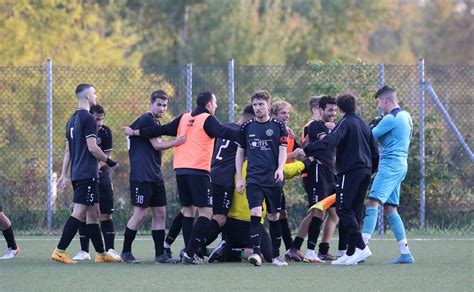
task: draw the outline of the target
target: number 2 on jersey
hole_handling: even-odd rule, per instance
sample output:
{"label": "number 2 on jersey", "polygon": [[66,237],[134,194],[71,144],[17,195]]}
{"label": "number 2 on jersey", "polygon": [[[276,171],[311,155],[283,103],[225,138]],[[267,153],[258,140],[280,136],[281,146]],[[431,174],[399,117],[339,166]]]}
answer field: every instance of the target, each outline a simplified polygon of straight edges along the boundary
{"label": "number 2 on jersey", "polygon": [[221,160],[224,159],[220,156],[221,154],[221,150],[224,149],[228,148],[229,144],[230,144],[230,140],[227,140],[226,143],[220,146],[217,154],[216,157],[217,160]]}

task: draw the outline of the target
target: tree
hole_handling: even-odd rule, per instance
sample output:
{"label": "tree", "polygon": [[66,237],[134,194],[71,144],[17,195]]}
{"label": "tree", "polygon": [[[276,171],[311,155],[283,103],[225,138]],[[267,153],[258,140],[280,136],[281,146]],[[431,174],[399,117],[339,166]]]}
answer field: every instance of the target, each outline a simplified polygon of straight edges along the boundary
{"label": "tree", "polygon": [[129,50],[136,41],[138,36],[128,29],[126,23],[114,14],[118,4],[88,0],[79,2],[70,0],[66,1],[47,0],[41,1],[23,1],[5,0],[0,5],[0,37],[2,41],[0,49],[0,58],[4,65],[44,65],[46,58],[54,58],[54,63],[61,65],[114,65],[137,64],[142,55],[138,52]]}

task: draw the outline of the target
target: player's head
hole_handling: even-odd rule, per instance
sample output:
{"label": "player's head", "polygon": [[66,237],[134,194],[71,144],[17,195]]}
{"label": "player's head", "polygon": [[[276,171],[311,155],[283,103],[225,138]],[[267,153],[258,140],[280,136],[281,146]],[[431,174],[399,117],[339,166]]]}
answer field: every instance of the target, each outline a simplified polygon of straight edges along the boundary
{"label": "player's head", "polygon": [[167,92],[161,89],[160,89],[153,92],[152,93],[150,97],[150,112],[155,116],[159,118],[163,117],[164,113],[168,110],[167,109],[169,98]]}
{"label": "player's head", "polygon": [[105,113],[104,109],[101,105],[97,104],[91,106],[89,111],[93,116],[96,122],[97,128],[100,129],[103,127],[105,118]]}
{"label": "player's head", "polygon": [[242,112],[240,117],[239,120],[239,124],[241,124],[249,120],[254,118],[255,116],[254,110],[252,105],[247,105]]}
{"label": "player's head", "polygon": [[318,103],[321,116],[321,119],[325,122],[333,122],[336,116],[337,112],[337,107],[336,100],[333,96],[325,95],[320,98]]}
{"label": "player's head", "polygon": [[281,121],[286,125],[287,125],[290,117],[290,113],[292,109],[292,108],[291,104],[285,101],[277,101],[271,104],[271,116]]}
{"label": "player's head", "polygon": [[321,97],[322,96],[311,96],[308,101],[309,108],[310,112],[314,115],[314,114],[319,115],[319,101]]}
{"label": "player's head", "polygon": [[344,114],[349,113],[355,112],[356,106],[355,98],[353,95],[349,94],[344,94],[337,97],[337,99],[336,104],[337,102],[337,106]]}
{"label": "player's head", "polygon": [[216,96],[210,91],[206,91],[199,93],[199,94],[196,101],[198,107],[204,107],[209,113],[214,114],[217,108],[217,103]]}
{"label": "player's head", "polygon": [[258,119],[262,119],[269,116],[269,111],[271,99],[270,93],[266,90],[260,90],[255,92],[251,95],[251,99],[253,110],[254,108],[255,115]]}
{"label": "player's head", "polygon": [[93,85],[89,84],[80,84],[76,87],[75,94],[79,101],[87,101],[91,105],[95,105],[96,103],[97,96],[96,95],[96,91]]}
{"label": "player's head", "polygon": [[395,90],[391,87],[387,85],[385,85],[376,92],[374,96],[377,101],[378,106],[384,113],[385,114],[389,113],[393,108],[398,106],[398,101],[397,99]]}

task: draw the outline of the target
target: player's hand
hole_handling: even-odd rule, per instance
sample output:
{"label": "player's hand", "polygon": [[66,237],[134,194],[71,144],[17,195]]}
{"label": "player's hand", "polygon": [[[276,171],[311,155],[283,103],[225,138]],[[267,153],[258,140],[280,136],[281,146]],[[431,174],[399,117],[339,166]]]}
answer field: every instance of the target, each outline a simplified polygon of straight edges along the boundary
{"label": "player's hand", "polygon": [[116,170],[119,166],[119,163],[117,162],[118,163],[113,166],[109,168],[112,170]]}
{"label": "player's hand", "polygon": [[299,148],[296,150],[294,151],[298,151],[297,155],[297,159],[299,160],[303,160],[306,156],[306,154],[303,149],[304,148]]}
{"label": "player's hand", "polygon": [[274,177],[277,183],[279,182],[283,182],[284,180],[283,170],[277,169],[275,172]]}
{"label": "player's hand", "polygon": [[99,172],[102,172],[104,169],[105,171],[105,169],[107,165],[105,162],[101,161],[100,160],[98,164]]}
{"label": "player's hand", "polygon": [[303,149],[301,148],[299,148],[294,151],[297,152],[296,155],[296,159],[302,161],[306,156],[306,155]]}
{"label": "player's hand", "polygon": [[58,179],[57,184],[57,190],[60,192],[62,192],[65,188],[69,180],[67,177],[63,176],[62,176]]}
{"label": "player's hand", "polygon": [[239,178],[241,179],[238,178],[236,181],[236,189],[239,194],[243,194],[244,190],[244,184],[243,179]]}
{"label": "player's hand", "polygon": [[126,127],[122,127],[122,129],[125,135],[129,136],[133,136],[133,129],[127,126]]}
{"label": "player's hand", "polygon": [[310,140],[309,141],[309,136],[305,136],[307,137],[303,137],[305,138],[301,140],[301,148],[303,148],[309,144]]}
{"label": "player's hand", "polygon": [[330,130],[333,130],[335,127],[335,123],[331,122],[325,122],[325,126]]}
{"label": "player's hand", "polygon": [[182,135],[182,136],[177,137],[175,141],[175,146],[178,146],[183,144],[186,140],[186,135]]}

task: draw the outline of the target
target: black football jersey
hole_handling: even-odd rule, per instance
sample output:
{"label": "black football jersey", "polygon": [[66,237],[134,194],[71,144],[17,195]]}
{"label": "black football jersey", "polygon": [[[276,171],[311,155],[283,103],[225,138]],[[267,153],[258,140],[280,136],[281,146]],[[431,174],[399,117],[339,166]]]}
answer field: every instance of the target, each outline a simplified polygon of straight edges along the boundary
{"label": "black football jersey", "polygon": [[276,119],[272,118],[266,122],[261,123],[253,119],[244,123],[241,127],[241,132],[239,141],[239,145],[246,150],[247,160],[248,158],[247,175],[246,180],[247,184],[255,184],[272,187],[280,185],[275,181],[274,174],[278,166],[279,146],[287,146],[288,133],[284,124]]}

